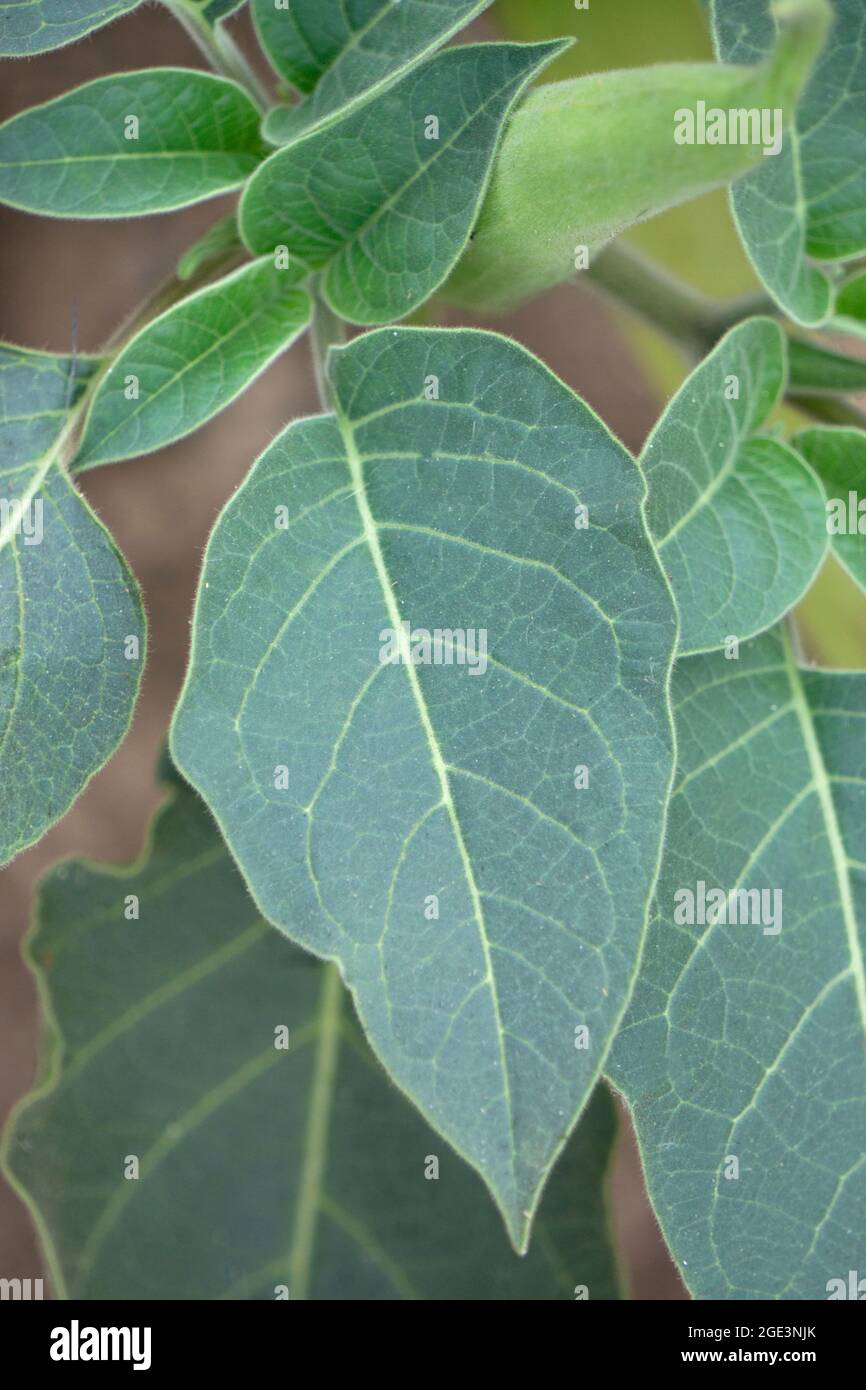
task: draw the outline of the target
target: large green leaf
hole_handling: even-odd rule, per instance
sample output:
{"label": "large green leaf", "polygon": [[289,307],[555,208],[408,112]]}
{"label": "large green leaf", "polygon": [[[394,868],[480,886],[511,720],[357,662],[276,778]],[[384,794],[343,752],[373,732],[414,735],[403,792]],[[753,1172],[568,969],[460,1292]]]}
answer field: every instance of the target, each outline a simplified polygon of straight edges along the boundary
{"label": "large green leaf", "polygon": [[234,81],[184,68],[157,68],[100,78],[20,115],[0,126],[0,202],[38,213],[81,218],[113,218],[160,212],[194,203],[241,185],[265,154],[258,132],[259,114],[247,95]]}
{"label": "large green leaf", "polygon": [[[261,920],[207,812],[189,790],[180,789],[156,820],[152,843],[141,862],[126,871],[72,861],[53,870],[43,882],[28,952],[47,1014],[47,1076],[20,1109],[7,1137],[4,1165],[37,1217],[57,1294],[73,1298],[274,1299],[281,1287],[294,1299],[571,1299],[582,1285],[593,1299],[617,1297],[617,1281],[605,1218],[603,1184],[615,1128],[611,1098],[599,1089],[548,1186],[530,1255],[521,1260],[510,1251],[497,1216],[476,1176],[434,1135],[385,1077],[363,1040],[336,970],[306,956]],[[140,1163],[138,1180],[125,1177],[132,1154]],[[131,897],[138,901],[138,920],[126,920]]]}
{"label": "large green leaf", "polygon": [[101,27],[115,18],[135,8],[141,0],[3,0],[0,4],[0,57],[29,56],[61,47]]}
{"label": "large green leaf", "polygon": [[662,416],[648,440],[641,459],[649,484],[648,521],[677,598],[681,622],[680,653],[720,648],[731,635],[742,641],[769,627],[794,606],[815,576],[827,548],[823,489],[812,471],[795,452],[773,438],[754,436],[783,395],[786,381],[785,341],[781,329],[770,319],[751,319],[732,330],[689,377]]}
{"label": "large green leaf", "polygon": [[[699,1298],[826,1299],[829,1280],[864,1267],[864,1211],[866,1207],[866,989],[863,922],[866,911],[866,675],[800,668],[785,637],[777,630],[745,646],[735,662],[715,653],[678,662],[673,684],[679,763],[667,826],[665,857],[637,990],[609,1062],[609,1072],[632,1106],[650,1194],[671,1250],[692,1293]],[[690,890],[698,907],[701,882],[708,890],[768,892],[762,913],[747,912],[750,924],[723,924],[741,913],[695,913],[696,925],[676,920],[677,895]]]}
{"label": "large green leaf", "polygon": [[146,325],[113,360],[96,391],[86,419],[80,447],[72,466],[77,470],[149,453],[195,430],[239,395],[306,328],[310,314],[310,298],[300,285],[301,269],[278,269],[271,258],[262,258],[185,298]]}
{"label": "large green leaf", "polygon": [[866,433],[858,429],[818,427],[801,432],[794,438],[793,444],[809,462],[824,482],[827,496],[827,527],[835,554],[856,583],[866,591]]}
{"label": "large green leaf", "polygon": [[[265,451],[211,536],[198,598],[190,670],[173,729],[174,756],[214,812],[264,915],[317,955],[338,960],[371,1042],[393,1077],[492,1188],[516,1245],[524,1246],[543,1180],[590,1093],[629,993],[655,873],[671,767],[667,679],[675,632],[675,611],[641,516],[644,485],[634,462],[591,411],[524,349],[491,333],[403,329],[367,334],[330,358],[337,415],[294,423]],[[440,644],[423,651],[423,629]]]}
{"label": "large green leaf", "polygon": [[242,234],[251,250],[266,253],[283,244],[309,266],[323,269],[322,293],[336,314],[355,323],[372,324],[403,317],[431,294],[447,276],[467,243],[484,193],[503,122],[514,101],[535,73],[561,49],[555,43],[536,45],[494,44],[460,46],[445,51],[339,120],[302,137],[272,155],[251,179],[242,196],[239,215]]}
{"label": "large green leaf", "polygon": [[[866,163],[866,50],[863,0],[832,0],[835,21],[824,51],[801,97],[794,126],[786,135],[783,150],[733,186],[731,203],[748,253],[766,286],[789,316],[807,325],[822,322],[831,312],[833,293],[831,276],[818,262],[850,257],[866,250],[866,203],[862,195],[860,172]],[[756,63],[773,49],[775,30],[771,0],[713,0],[715,40],[722,60],[738,63]]]}
{"label": "large green leaf", "polygon": [[261,45],[277,72],[301,92],[310,94],[300,106],[275,108],[268,116],[266,131],[277,143],[384,88],[422,60],[491,4],[491,0],[393,0],[350,0],[337,6],[322,4],[322,0],[294,0],[289,8],[277,9],[273,0],[253,0],[252,14]]}
{"label": "large green leaf", "polygon": [[0,787],[0,864],[40,837],[64,812],[117,746],[129,726],[144,659],[145,621],[135,581],[104,528],[72,485],[58,461],[58,445],[72,408],[98,364],[94,359],[70,359],[3,346],[0,350]]}

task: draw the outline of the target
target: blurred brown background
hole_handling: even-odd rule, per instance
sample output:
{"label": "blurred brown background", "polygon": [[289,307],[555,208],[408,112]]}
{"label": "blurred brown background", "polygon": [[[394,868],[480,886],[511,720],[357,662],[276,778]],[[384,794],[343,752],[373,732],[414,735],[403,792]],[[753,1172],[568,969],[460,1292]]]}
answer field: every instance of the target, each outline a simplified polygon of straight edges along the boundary
{"label": "blurred brown background", "polygon": [[[127,860],[137,855],[157,799],[152,770],[183,676],[194,590],[203,547],[216,514],[265,445],[291,418],[318,410],[305,342],[276,363],[231,409],[189,439],[148,458],[96,470],[83,478],[83,490],[127,557],[141,584],[150,620],[149,661],[134,726],[124,745],[60,824],[0,875],[0,1115],[30,1086],[34,1071],[37,1022],[34,985],[20,958],[20,942],[28,924],[34,882],[49,863],[70,853],[103,860]],[[182,252],[231,202],[218,199],[178,214],[114,223],[59,222],[0,208],[0,338],[60,353],[71,349],[75,323],[79,350],[96,351],[124,317],[173,267]],[[638,448],[659,410],[661,375],[679,370],[663,347],[622,324],[589,292],[569,289],[552,293],[496,325],[529,346],[596,409],[630,449]],[[110,71],[169,64],[202,66],[196,50],[170,15],[158,5],[150,4],[73,46],[31,61],[3,63],[0,120]],[[649,1300],[685,1297],[645,1199],[634,1147],[624,1135],[613,1176],[616,1220],[635,1296]],[[0,1278],[41,1274],[41,1261],[24,1207],[5,1185],[0,1188]],[[501,21],[518,37],[547,36],[519,31],[528,10],[555,23],[552,32],[575,32],[572,6],[541,0],[505,1],[478,31],[491,37]],[[722,204],[667,224],[665,234],[675,253],[682,240],[701,241]],[[633,62],[648,61],[647,43],[658,46],[658,33],[641,35],[636,6],[628,0],[632,25]],[[703,21],[695,8],[693,47],[703,43]],[[688,56],[680,24],[672,57]],[[231,26],[246,46],[249,36],[244,18]],[[733,271],[721,290],[741,288]]]}

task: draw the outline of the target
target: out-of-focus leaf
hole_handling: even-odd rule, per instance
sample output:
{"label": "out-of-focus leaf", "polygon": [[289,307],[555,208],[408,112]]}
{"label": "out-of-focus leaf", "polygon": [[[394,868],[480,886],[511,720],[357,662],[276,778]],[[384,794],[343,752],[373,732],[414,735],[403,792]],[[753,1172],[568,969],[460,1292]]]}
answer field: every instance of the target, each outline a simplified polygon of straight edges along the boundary
{"label": "out-of-focus leaf", "polygon": [[[389,1081],[363,1041],[337,970],[303,954],[261,920],[207,812],[188,788],[179,787],[158,818],[144,859],[127,870],[67,861],[44,879],[27,953],[47,1009],[49,1072],[18,1111],[6,1141],[5,1169],[40,1220],[56,1294],[76,1299],[573,1299],[581,1284],[593,1300],[619,1296],[602,1192],[614,1133],[613,1103],[598,1089],[546,1190],[531,1251],[524,1260],[514,1255],[479,1179],[431,1131]],[[131,1155],[139,1164],[136,1181],[129,1177]]]}

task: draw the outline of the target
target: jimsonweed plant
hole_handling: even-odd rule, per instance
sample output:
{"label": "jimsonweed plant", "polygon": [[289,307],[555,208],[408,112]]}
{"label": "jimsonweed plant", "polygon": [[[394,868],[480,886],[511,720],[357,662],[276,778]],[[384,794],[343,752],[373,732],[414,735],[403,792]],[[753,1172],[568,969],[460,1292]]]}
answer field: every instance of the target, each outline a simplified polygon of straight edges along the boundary
{"label": "jimsonweed plant", "polygon": [[[208,540],[195,607],[189,663],[159,773],[166,794],[140,861],[125,868],[66,862],[45,877],[27,947],[44,1012],[44,1065],[6,1131],[4,1169],[33,1213],[58,1298],[610,1299],[624,1296],[606,1208],[617,1090],[632,1114],[650,1199],[672,1256],[694,1298],[849,1298],[848,1271],[866,1270],[866,673],[810,666],[794,612],[831,555],[866,591],[866,431],[851,392],[865,388],[866,282],[866,55],[863,0],[714,0],[709,16],[717,58],[545,80],[570,40],[453,42],[490,0],[248,0],[268,80],[225,27],[238,1],[165,0],[213,70],[164,67],[101,76],[0,125],[0,201],[54,219],[153,217],[231,191],[237,198],[101,354],[61,356],[8,342],[0,352],[0,858],[10,860],[61,818],[127,733],[146,658],[146,622],[134,574],[77,486],[86,470],[144,456],[200,428],[309,330],[322,413],[286,423],[227,503]],[[592,409],[523,345],[495,331],[495,313],[581,278],[675,338],[692,362],[636,459]],[[761,288],[745,301],[705,300],[621,238],[636,222],[722,187]],[[0,52],[15,60],[68,45],[136,6],[137,0],[25,0],[0,6]],[[437,327],[443,305],[490,316],[492,327]]]}

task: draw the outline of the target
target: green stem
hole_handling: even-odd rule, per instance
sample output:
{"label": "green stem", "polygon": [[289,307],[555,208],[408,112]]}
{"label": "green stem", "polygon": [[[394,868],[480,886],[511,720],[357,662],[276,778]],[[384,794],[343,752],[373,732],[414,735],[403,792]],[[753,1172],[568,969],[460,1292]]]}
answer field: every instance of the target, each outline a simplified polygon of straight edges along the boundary
{"label": "green stem", "polygon": [[866,432],[866,412],[843,396],[798,394],[796,390],[790,390],[786,398],[792,406],[820,422],[825,424],[850,427]]}
{"label": "green stem", "polygon": [[169,8],[206,58],[215,71],[241,85],[259,110],[264,112],[272,103],[266,88],[239,47],[219,22],[212,26],[205,17],[200,4],[196,4],[194,0],[165,0]]}
{"label": "green stem", "polygon": [[[725,333],[749,316],[763,314],[779,317],[778,307],[767,294],[760,291],[724,302],[714,300],[696,291],[620,240],[609,245],[592,262],[585,274],[594,287],[668,336],[696,362],[712,350]],[[817,395],[791,388],[785,398],[800,411],[821,422],[846,425],[862,429],[866,423],[864,412],[843,396]]]}
{"label": "green stem", "polygon": [[325,410],[331,410],[330,388],[327,381],[326,368],[328,352],[331,346],[342,345],[346,340],[346,325],[329,307],[318,292],[314,290],[313,299],[313,315],[311,329],[311,346],[316,382],[320,401]]}
{"label": "green stem", "polygon": [[776,313],[776,307],[768,295],[761,292],[725,303],[714,300],[693,289],[658,265],[621,241],[614,241],[594,258],[585,274],[595,287],[617,300],[671,338],[696,358],[711,350],[726,331],[747,316],[758,313]]}

